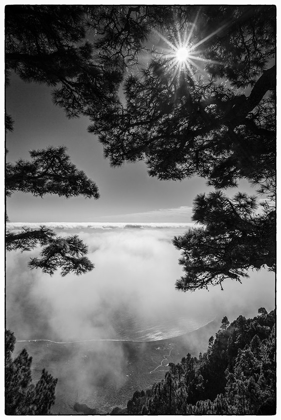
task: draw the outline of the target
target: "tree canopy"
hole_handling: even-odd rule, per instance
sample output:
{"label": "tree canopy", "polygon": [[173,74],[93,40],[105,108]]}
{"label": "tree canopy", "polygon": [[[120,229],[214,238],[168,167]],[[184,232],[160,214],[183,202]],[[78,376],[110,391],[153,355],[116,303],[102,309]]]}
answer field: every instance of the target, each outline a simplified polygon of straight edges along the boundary
{"label": "tree canopy", "polygon": [[24,348],[17,357],[13,359],[12,354],[14,350],[16,340],[13,333],[7,329],[6,333],[5,356],[5,411],[6,415],[37,415],[50,414],[50,409],[55,401],[55,388],[57,383],[57,379],[54,379],[44,368],[40,378],[35,385],[32,381],[31,367],[32,361],[32,357],[30,357]]}
{"label": "tree canopy", "polygon": [[113,66],[109,67],[106,63],[101,63],[99,59],[93,60],[93,45],[85,38],[87,24],[84,6],[53,6],[20,5],[6,7],[6,69],[8,73],[14,70],[24,81],[31,82],[44,83],[55,88],[53,92],[54,102],[64,107],[66,114],[70,117],[75,117],[86,111],[89,106],[102,106],[116,90],[116,83],[120,81],[120,76]]}
{"label": "tree canopy", "polygon": [[[118,166],[127,161],[145,160],[150,175],[163,179],[179,180],[196,175],[203,177],[217,190],[208,196],[200,196],[195,199],[193,220],[203,227],[190,230],[187,234],[174,240],[175,246],[183,252],[180,262],[184,267],[185,275],[175,286],[184,291],[207,287],[211,284],[221,284],[226,277],[238,280],[247,275],[248,268],[268,267],[272,271],[275,266],[275,213],[276,129],[275,110],[276,68],[274,63],[276,22],[274,6],[181,6],[174,9],[174,23],[163,27],[160,35],[165,41],[166,49],[154,51],[151,59],[139,73],[133,72],[124,80],[125,104],[119,100],[114,107],[101,109],[99,114],[91,117],[93,122],[88,130],[98,135],[113,166]],[[240,179],[247,179],[255,187],[260,198],[249,197],[239,193],[231,200],[220,191],[230,187],[238,187]],[[180,46],[187,47],[187,58],[183,64],[177,63],[174,50]]]}
{"label": "tree canopy", "polygon": [[[77,117],[81,115],[91,115],[102,108],[109,107],[118,100],[118,90],[123,77],[126,62],[134,62],[148,31],[145,21],[147,12],[153,17],[156,13],[155,8],[124,7],[104,6],[56,6],[15,5],[6,7],[5,31],[6,84],[9,85],[11,73],[16,73],[25,82],[44,83],[53,88],[52,94],[54,103],[64,108],[67,117]],[[97,185],[71,163],[65,147],[52,148],[30,151],[32,162],[20,160],[14,164],[6,163],[6,192],[8,196],[17,191],[28,193],[41,197],[47,194],[54,194],[68,198],[73,196],[82,195],[88,198],[99,198]],[[33,258],[29,264],[31,268],[42,268],[45,273],[53,274],[56,268],[61,268],[63,276],[71,271],[80,274],[90,270],[95,266],[86,258],[87,248],[77,236],[65,238],[56,237],[55,233],[43,226],[38,229],[24,229],[19,232],[7,231],[6,244],[8,250],[30,250],[39,245],[44,246],[40,258]],[[6,131],[12,131],[14,122],[12,116],[6,113]]]}
{"label": "tree canopy", "polygon": [[[6,73],[16,72],[23,80],[47,84],[53,87],[53,102],[64,108],[67,117],[88,116],[92,122],[88,130],[97,135],[104,147],[104,153],[114,167],[126,162],[145,161],[150,175],[162,179],[179,180],[196,175],[203,177],[216,189],[210,196],[196,197],[193,220],[203,226],[175,239],[174,244],[184,253],[181,260],[186,276],[176,283],[181,290],[194,290],[213,284],[221,284],[225,278],[241,279],[251,267],[256,269],[265,266],[272,270],[275,265],[275,182],[276,130],[275,109],[276,69],[275,65],[276,9],[273,5],[237,6],[228,5],[212,6],[26,6],[6,6]],[[231,187],[236,187],[243,178],[255,185],[258,196],[254,198],[239,194],[231,200],[218,191]],[[186,58],[181,62],[177,57],[178,48],[186,48]],[[28,178],[26,183],[18,183],[18,188],[35,188]],[[12,128],[12,117],[7,117],[7,129]],[[120,89],[124,92],[125,99],[120,99]],[[212,220],[207,215],[211,207]],[[261,204],[260,195],[265,199]]]}
{"label": "tree canopy", "polygon": [[[6,169],[6,195],[8,196],[17,191],[28,193],[41,197],[47,194],[54,194],[68,198],[73,196],[82,195],[86,198],[99,198],[99,193],[96,184],[87,177],[83,171],[80,171],[71,163],[65,147],[50,147],[43,150],[34,150],[30,152],[32,162],[20,160],[13,164],[7,162]],[[40,258],[32,258],[29,263],[30,268],[41,268],[43,272],[53,275],[56,269],[60,268],[63,276],[71,272],[79,274],[92,270],[94,266],[86,256],[87,252],[87,246],[76,236],[70,236],[65,238],[57,236],[51,229],[42,226],[37,229],[24,228],[17,232],[12,231],[8,229],[6,236],[6,249],[9,251],[13,250],[30,251],[39,245],[43,247]]]}
{"label": "tree canopy", "polygon": [[174,245],[183,252],[179,263],[183,265],[185,274],[176,284],[176,288],[184,291],[188,290],[192,291],[213,285],[218,284],[222,287],[222,281],[228,278],[240,281],[241,277],[248,277],[248,269],[257,269],[266,266],[274,272],[276,263],[275,235],[276,223],[275,211],[264,202],[262,213],[258,215],[254,214],[258,206],[256,197],[251,197],[239,192],[232,200],[220,191],[208,194],[198,195],[194,202],[193,219],[203,227],[190,229],[184,236],[174,238]]}
{"label": "tree canopy", "polygon": [[[196,174],[207,178],[210,184],[218,188],[236,185],[239,178],[246,178],[258,182],[273,176],[274,168],[275,134],[274,99],[275,83],[275,67],[272,61],[275,51],[275,10],[271,7],[232,6],[201,7],[181,7],[181,13],[177,18],[186,31],[190,30],[189,41],[191,57],[186,67],[176,70],[168,53],[155,52],[147,66],[139,75],[132,74],[125,79],[124,86],[127,104],[116,103],[115,108],[109,113],[107,108],[101,109],[99,115],[92,117],[93,121],[90,131],[98,134],[113,165],[119,165],[125,161],[134,161],[144,159],[147,163],[150,175],[165,179],[181,179]],[[167,43],[176,44],[175,29],[183,39],[184,34],[177,30],[177,22],[163,33]]]}
{"label": "tree canopy", "polygon": [[275,310],[269,313],[263,308],[259,308],[259,315],[250,320],[240,315],[231,325],[226,317],[223,318],[221,327],[214,337],[210,337],[208,350],[197,358],[188,353],[179,363],[169,363],[169,370],[162,381],[154,384],[151,389],[144,391],[136,391],[127,404],[127,414],[136,415],[136,414],[163,415],[171,414],[178,415],[272,415],[276,413],[276,365],[275,354],[276,350],[275,325]]}
{"label": "tree canopy", "polygon": [[[157,17],[157,8],[144,6],[68,6],[15,5],[6,7],[6,69],[8,78],[12,70],[16,73],[25,81],[30,82],[45,83],[53,88],[53,95],[54,103],[64,108],[68,117],[77,117],[81,115],[92,115],[102,108],[109,107],[118,100],[118,89],[123,78],[125,69],[128,64],[137,62],[137,56],[142,47],[142,42],[146,39],[151,25],[159,25]],[[171,14],[168,8],[164,6],[160,20],[160,24],[167,14]]]}
{"label": "tree canopy", "polygon": [[78,171],[76,167],[71,163],[65,147],[50,147],[44,150],[32,150],[30,153],[32,160],[31,162],[20,160],[15,164],[7,163],[6,170],[6,192],[8,196],[16,191],[27,192],[31,193],[36,196],[42,197],[46,194],[53,194],[68,198],[73,196],[82,195],[88,198],[99,198],[98,189],[94,182],[87,178],[83,171]]}

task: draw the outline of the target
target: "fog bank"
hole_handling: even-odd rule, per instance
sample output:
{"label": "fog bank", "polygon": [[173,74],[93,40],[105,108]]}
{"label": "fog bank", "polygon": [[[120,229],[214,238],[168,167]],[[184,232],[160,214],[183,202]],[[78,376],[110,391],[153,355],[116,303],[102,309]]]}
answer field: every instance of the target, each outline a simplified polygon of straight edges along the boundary
{"label": "fog bank", "polygon": [[[175,291],[175,281],[183,274],[178,262],[180,254],[171,243],[172,238],[183,233],[185,228],[169,228],[157,229],[125,229],[91,230],[84,229],[78,234],[87,244],[89,249],[89,258],[95,263],[95,270],[82,276],[69,275],[62,278],[57,271],[52,277],[37,270],[30,271],[27,265],[29,258],[39,252],[8,252],[7,257],[6,296],[7,310],[7,326],[14,331],[18,339],[42,338],[65,341],[99,339],[134,339],[151,340],[189,331],[202,325],[217,316],[226,315],[231,319],[241,314],[248,316],[253,316],[261,305],[271,310],[274,306],[274,275],[264,270],[250,273],[250,279],[243,279],[243,284],[229,280],[224,282],[224,291],[217,287],[190,293]],[[74,229],[66,229],[64,234],[72,234]]]}
{"label": "fog bank", "polygon": [[[52,277],[37,270],[29,270],[28,265],[29,258],[38,255],[38,250],[22,253],[13,251],[7,254],[6,281],[6,326],[14,332],[17,340],[45,339],[60,342],[73,342],[66,344],[55,344],[51,342],[17,342],[15,354],[25,346],[33,359],[34,379],[38,379],[40,369],[45,368],[59,380],[56,391],[57,410],[65,412],[76,402],[85,402],[91,407],[101,406],[106,410],[110,410],[106,399],[109,394],[114,400],[117,390],[122,394],[123,386],[130,388],[132,379],[136,387],[141,386],[137,372],[131,374],[126,347],[117,342],[108,342],[107,339],[120,340],[149,341],[173,337],[198,328],[216,317],[227,315],[230,321],[239,315],[256,316],[258,308],[262,306],[270,311],[274,306],[274,275],[263,270],[250,273],[250,277],[241,283],[230,281],[224,282],[224,291],[217,287],[190,293],[175,291],[175,281],[183,274],[178,262],[181,253],[172,245],[172,238],[185,232],[187,227],[133,228],[96,229],[74,226],[70,229],[63,226],[57,231],[61,235],[78,234],[89,247],[89,257],[96,267],[93,271],[81,276],[70,274],[63,278],[57,271]],[[159,349],[159,359],[148,360],[151,364],[150,371],[159,365],[162,353]],[[151,381],[150,386],[159,377],[150,375],[147,367],[146,379]],[[72,343],[84,340],[99,340],[82,343]],[[144,346],[145,342],[136,345]]]}

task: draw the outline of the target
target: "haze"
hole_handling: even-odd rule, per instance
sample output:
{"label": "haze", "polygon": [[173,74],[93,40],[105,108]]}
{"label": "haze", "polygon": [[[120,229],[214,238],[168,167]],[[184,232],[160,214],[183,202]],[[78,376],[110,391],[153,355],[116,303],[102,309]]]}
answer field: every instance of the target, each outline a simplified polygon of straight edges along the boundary
{"label": "haze", "polygon": [[[7,327],[14,331],[18,339],[42,338],[60,341],[69,341],[99,339],[141,339],[145,340],[161,338],[189,331],[202,325],[217,316],[226,315],[231,319],[241,314],[248,316],[254,315],[259,307],[263,306],[270,310],[274,307],[274,275],[264,270],[257,272],[250,272],[250,278],[244,280],[242,286],[239,282],[227,281],[223,285],[224,291],[217,287],[190,293],[175,291],[175,281],[181,276],[182,270],[178,263],[180,254],[171,243],[173,236],[183,234],[186,228],[114,229],[105,230],[95,229],[84,229],[80,232],[77,225],[75,230],[89,247],[89,258],[95,263],[95,270],[82,276],[70,275],[63,277],[57,272],[51,277],[38,270],[30,271],[27,265],[29,259],[39,251],[25,253],[11,252],[7,254],[7,284],[6,289]],[[73,229],[65,229],[60,235],[73,234]],[[147,330],[150,326],[151,330],[150,336]],[[158,336],[153,336],[158,329]]]}

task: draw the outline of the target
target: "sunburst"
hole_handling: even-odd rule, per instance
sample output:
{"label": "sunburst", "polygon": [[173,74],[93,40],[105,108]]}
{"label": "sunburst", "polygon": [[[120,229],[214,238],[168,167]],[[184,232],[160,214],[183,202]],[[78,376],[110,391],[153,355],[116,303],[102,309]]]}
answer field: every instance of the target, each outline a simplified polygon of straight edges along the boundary
{"label": "sunburst", "polygon": [[196,70],[203,74],[204,74],[202,63],[211,64],[223,64],[221,62],[204,58],[202,55],[203,50],[198,48],[200,46],[215,35],[227,25],[222,26],[196,43],[192,42],[193,33],[196,27],[199,14],[197,14],[196,18],[189,31],[183,33],[179,30],[176,31],[176,34],[171,41],[166,37],[157,31],[155,31],[165,43],[166,47],[162,48],[162,52],[160,53],[164,58],[166,68],[173,71],[173,79],[182,71],[187,71],[194,80]]}
{"label": "sunburst", "polygon": [[189,58],[190,51],[189,48],[184,46],[185,47],[180,47],[176,52],[176,59],[180,62],[184,62],[188,60]]}

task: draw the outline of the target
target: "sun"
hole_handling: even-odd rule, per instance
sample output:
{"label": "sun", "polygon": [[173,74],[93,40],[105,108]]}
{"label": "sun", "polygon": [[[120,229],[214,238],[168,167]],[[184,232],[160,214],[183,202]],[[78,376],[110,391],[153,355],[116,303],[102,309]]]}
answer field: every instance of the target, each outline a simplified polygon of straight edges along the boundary
{"label": "sun", "polygon": [[185,46],[181,47],[179,47],[176,51],[176,59],[181,63],[187,61],[189,58],[189,48]]}
{"label": "sun", "polygon": [[195,80],[196,72],[205,75],[204,66],[211,63],[216,64],[223,65],[223,63],[213,60],[202,57],[202,54],[204,50],[203,44],[224,28],[227,24],[221,26],[201,40],[194,36],[195,28],[197,28],[197,21],[200,13],[198,12],[194,22],[190,24],[184,30],[175,28],[172,32],[172,36],[165,36],[154,29],[153,30],[164,42],[166,46],[161,47],[161,51],[155,52],[161,56],[164,57],[166,70],[172,70],[173,80],[178,75],[184,72],[188,73],[191,78]]}

